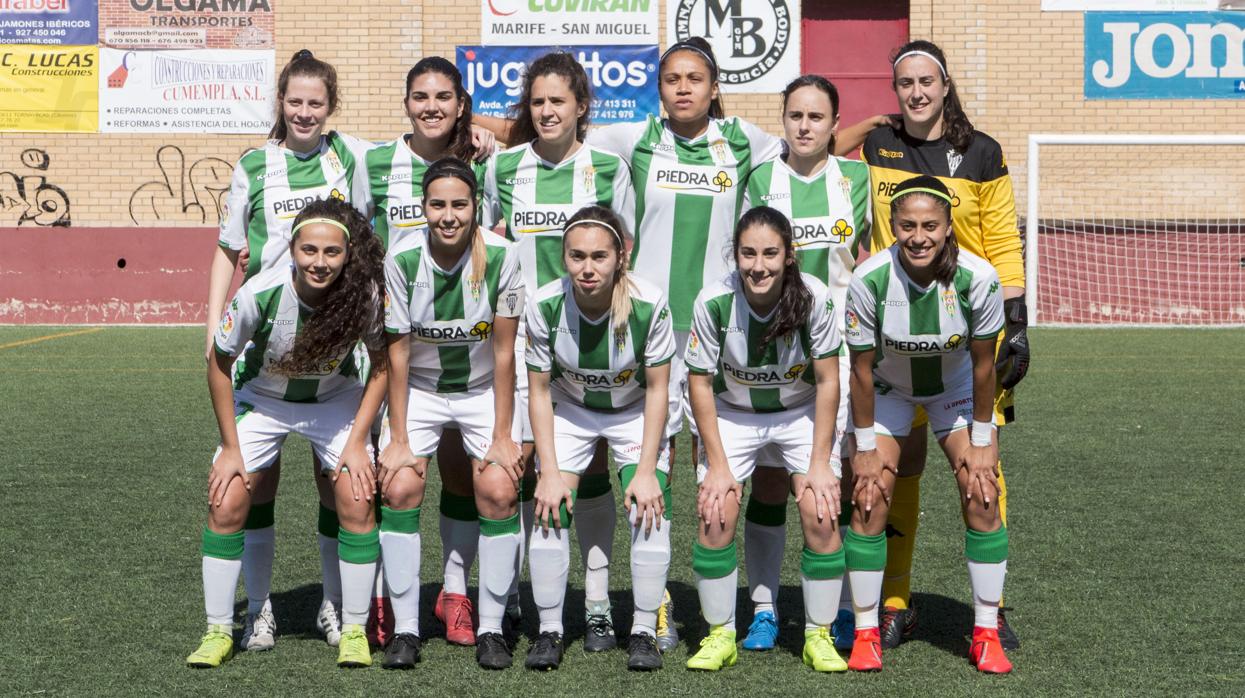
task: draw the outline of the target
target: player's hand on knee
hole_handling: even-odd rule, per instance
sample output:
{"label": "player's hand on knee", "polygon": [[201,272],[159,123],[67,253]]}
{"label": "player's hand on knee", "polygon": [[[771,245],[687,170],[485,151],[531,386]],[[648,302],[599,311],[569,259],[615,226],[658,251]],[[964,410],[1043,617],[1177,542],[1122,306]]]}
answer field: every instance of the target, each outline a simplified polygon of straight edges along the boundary
{"label": "player's hand on knee", "polygon": [[969,446],[960,459],[960,466],[966,470],[966,479],[965,496],[968,501],[972,501],[975,495],[985,506],[997,500],[1000,490],[998,479],[998,457],[996,448],[993,444],[989,446]]}
{"label": "player's hand on knee", "polygon": [[378,460],[378,470],[377,474],[381,490],[387,489],[399,470],[405,467],[412,468],[420,478],[424,478],[426,474],[427,459],[417,458],[411,450],[408,442],[391,441],[382,451]]}
{"label": "player's hand on knee", "polygon": [[334,483],[344,471],[349,478],[353,499],[358,501],[361,497],[370,502],[376,493],[377,487],[375,473],[375,466],[365,446],[358,444],[351,443],[343,450],[338,467],[333,473]]}
{"label": "player's hand on knee", "polygon": [[241,478],[246,489],[250,492],[251,484],[240,449],[235,447],[223,449],[210,468],[208,481],[209,495],[209,505],[218,507],[222,505],[229,484],[235,476]]}
{"label": "player's hand on knee", "polygon": [[535,519],[546,532],[551,520],[555,529],[561,529],[560,509],[564,502],[568,512],[573,512],[573,503],[572,492],[559,475],[542,472],[537,484],[533,497],[535,503],[534,512]]}
{"label": "player's hand on knee", "polygon": [[816,508],[817,521],[823,521],[828,518],[837,519],[840,510],[839,503],[840,482],[829,465],[823,465],[810,465],[808,473],[802,476],[796,476],[797,506],[801,504],[805,498],[810,498]]}
{"label": "player's hand on knee", "polygon": [[484,457],[478,466],[480,472],[491,465],[500,466],[507,474],[516,488],[523,474],[523,468],[522,449],[507,434],[493,439]]}
{"label": "player's hand on knee", "polygon": [[727,497],[734,497],[738,505],[742,499],[742,488],[728,468],[719,468],[709,467],[699,489],[698,496],[698,514],[706,525],[716,524],[725,525],[725,511]]}
{"label": "player's hand on knee", "polygon": [[889,497],[882,478],[883,472],[889,470],[893,473],[897,471],[897,464],[885,462],[878,449],[866,451],[858,451],[852,460],[855,485],[853,489],[852,501],[854,505],[868,512],[879,502],[889,503]]}
{"label": "player's hand on knee", "polygon": [[637,474],[627,488],[624,494],[624,500],[629,516],[633,516],[637,526],[643,524],[645,534],[650,533],[654,524],[660,529],[664,508],[664,500],[659,481],[655,474]]}

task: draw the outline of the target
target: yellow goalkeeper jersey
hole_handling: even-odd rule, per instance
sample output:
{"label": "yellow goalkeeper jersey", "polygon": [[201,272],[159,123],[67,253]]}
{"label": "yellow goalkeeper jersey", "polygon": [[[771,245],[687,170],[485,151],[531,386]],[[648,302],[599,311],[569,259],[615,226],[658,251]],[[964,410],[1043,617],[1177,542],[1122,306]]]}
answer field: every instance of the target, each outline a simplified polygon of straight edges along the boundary
{"label": "yellow goalkeeper jersey", "polygon": [[871,131],[862,148],[862,158],[869,165],[874,216],[870,248],[875,253],[890,246],[895,240],[891,227],[890,204],[893,192],[901,182],[921,174],[937,177],[953,194],[953,229],[961,247],[991,263],[1004,286],[1024,286],[1024,272],[1021,239],[1017,224],[1013,187],[1004,156],[997,141],[978,131],[965,152],[956,151],[944,138],[927,141],[912,138],[900,129],[884,126]]}

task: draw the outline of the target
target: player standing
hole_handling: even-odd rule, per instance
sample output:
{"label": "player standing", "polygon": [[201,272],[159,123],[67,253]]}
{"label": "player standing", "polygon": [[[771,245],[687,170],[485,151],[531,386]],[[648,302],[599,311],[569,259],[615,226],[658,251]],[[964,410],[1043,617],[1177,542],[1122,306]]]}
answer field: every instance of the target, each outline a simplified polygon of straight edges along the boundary
{"label": "player standing", "polygon": [[[818,75],[804,75],[788,84],[783,93],[783,129],[789,152],[761,163],[749,176],[747,187],[752,206],[770,206],[791,220],[799,269],[826,284],[836,307],[844,306],[847,286],[861,249],[869,238],[872,216],[868,169],[864,162],[833,156],[839,117],[839,93],[833,84]],[[754,617],[742,646],[753,651],[773,649],[779,628],[776,606],[785,542],[786,504],[790,485],[785,471],[777,468],[760,468],[755,472],[745,512],[745,561]],[[837,415],[834,459],[838,458],[847,423],[848,362],[839,361],[840,402]],[[850,649],[853,635],[850,601],[842,601],[833,634],[840,649]]]}
{"label": "player standing", "polygon": [[[221,319],[238,257],[247,252],[245,279],[288,264],[292,224],[297,214],[313,201],[331,198],[354,202],[359,209],[366,192],[359,164],[368,145],[359,139],[334,131],[325,132],[328,120],[339,104],[336,70],[304,48],[296,53],[278,77],[276,119],[265,146],[245,153],[235,165],[218,243],[211,266],[207,318],[207,356],[211,361],[212,337]],[[275,621],[269,600],[274,554],[273,504],[280,475],[279,457],[252,496],[252,511],[247,515],[243,572],[249,605],[241,646],[251,651],[271,649],[275,641]],[[312,463],[321,504],[319,515],[319,544],[324,594],[315,623],[330,645],[336,645],[340,634],[341,585],[338,570],[338,519],[334,509],[333,487],[321,463]]]}
{"label": "player standing", "polygon": [[774,208],[754,207],[737,223],[733,246],[738,269],[699,293],[687,349],[690,400],[700,436],[698,513],[701,524],[692,560],[702,612],[711,629],[687,668],[713,671],[736,663],[734,612],[738,570],[734,537],[744,483],[758,466],[779,461],[791,475],[805,540],[800,570],[805,604],[804,662],[818,671],[846,671],[846,665],[835,649],[828,629],[836,617],[844,569],[844,556],[837,528],[840,463],[834,458],[836,411],[840,400],[838,361],[842,349],[841,316],[825,284],[799,270],[790,221]]}
{"label": "player standing", "polygon": [[1000,514],[994,414],[996,340],[1004,322],[999,276],[988,262],[958,247],[953,229],[953,193],[934,176],[917,176],[896,185],[888,216],[897,243],[873,256],[854,271],[848,295],[846,329],[852,367],[852,407],[855,443],[852,526],[845,536],[846,562],[856,613],[856,637],[848,667],[858,671],[880,671],[882,654],[878,612],[887,548],[885,531],[900,452],[911,431],[916,406],[922,406],[956,476],[966,529],[965,545],[975,616],[970,658],[980,672],[1007,673],[1013,669],[1000,644],[997,617],[1007,565],[1008,533]]}
{"label": "player standing", "polygon": [[[383,247],[359,212],[333,199],[309,203],[293,222],[290,245],[293,263],[259,273],[243,285],[222,318],[215,335],[213,360],[208,363],[208,384],[222,439],[209,474],[209,512],[202,543],[204,596],[209,629],[187,663],[196,667],[216,667],[232,655],[233,601],[244,552],[244,523],[251,514],[253,492],[269,491],[266,482],[287,435],[294,432],[307,438],[324,469],[332,474],[341,522],[339,532],[343,586],[342,619],[338,663],[343,666],[366,666],[372,661],[364,631],[379,548],[373,514],[373,466],[368,439],[369,427],[383,400],[386,377],[380,327],[383,298]],[[371,359],[366,391],[361,383]],[[359,342],[366,343],[368,358],[360,351]]]}
{"label": "player standing", "polygon": [[[629,238],[634,214],[633,192],[626,164],[619,156],[583,143],[589,124],[589,111],[592,103],[591,84],[582,66],[569,53],[555,52],[537,58],[525,72],[509,138],[520,144],[497,153],[490,161],[484,187],[486,198],[495,209],[492,216],[504,223],[507,236],[516,243],[526,288],[534,290],[564,276],[562,232],[569,217],[584,206],[599,205],[615,211],[625,226],[619,230]],[[577,535],[585,565],[585,613],[588,632],[583,649],[592,653],[616,647],[608,593],[609,570],[617,509],[610,484],[605,448],[599,448],[588,471],[581,477],[575,521]],[[527,407],[528,390],[526,369],[519,372],[519,411],[524,424],[525,455],[530,457],[532,436]],[[525,535],[530,535],[533,504],[525,491],[524,514]],[[534,486],[534,472],[529,471],[525,489]],[[526,329],[520,325],[520,338]]]}
{"label": "player standing", "polygon": [[409,235],[391,249],[385,265],[389,301],[385,323],[389,338],[390,377],[388,427],[382,431],[381,482],[386,508],[382,509],[382,546],[395,618],[395,638],[385,656],[386,666],[406,668],[419,660],[418,604],[420,551],[419,520],[427,466],[446,426],[458,426],[469,455],[480,533],[479,629],[476,655],[481,666],[496,670],[510,665],[512,648],[502,635],[502,619],[515,576],[521,544],[517,489],[523,472],[515,416],[514,341],[523,304],[523,284],[516,252],[508,242],[477,225],[477,179],[472,167],[453,157],[429,165],[422,179],[423,203],[428,223],[427,235]]}
{"label": "player standing", "polygon": [[670,559],[669,464],[666,437],[668,372],[675,349],[669,311],[661,292],[648,282],[631,279],[626,269],[624,229],[620,217],[604,206],[588,206],[575,213],[566,224],[562,244],[566,275],[543,286],[529,304],[526,316],[531,419],[540,463],[539,481],[535,494],[535,516],[541,525],[531,533],[530,554],[533,596],[541,615],[540,635],[527,654],[528,669],[557,669],[564,651],[562,617],[569,560],[569,519],[579,511],[576,494],[599,441],[605,440],[617,464],[631,523],[631,567],[635,614],[628,645],[628,669],[655,670],[663,665],[655,639],[657,612],[663,597]]}
{"label": "player standing", "polygon": [[[877,224],[873,228],[872,250],[886,249],[895,241],[889,221],[889,205],[897,184],[915,175],[935,175],[952,193],[954,231],[961,247],[993,265],[1003,285],[1005,327],[997,357],[999,376],[995,406],[998,425],[1014,422],[1012,389],[1025,376],[1030,361],[1024,291],[1022,244],[1017,223],[1012,183],[1001,147],[992,137],[974,129],[961,104],[943,52],[931,42],[919,40],[902,45],[893,56],[893,84],[902,117],[901,126],[883,126],[869,133],[861,154],[871,168]],[[882,643],[886,649],[897,646],[915,630],[916,614],[909,597],[912,556],[919,519],[920,477],[926,462],[926,416],[920,408],[902,456],[889,519],[893,534],[887,538],[888,562],[883,591]],[[1005,648],[1016,649],[1020,643],[1003,613],[999,613],[999,631]],[[1007,490],[1000,466],[999,512],[1006,523]]]}

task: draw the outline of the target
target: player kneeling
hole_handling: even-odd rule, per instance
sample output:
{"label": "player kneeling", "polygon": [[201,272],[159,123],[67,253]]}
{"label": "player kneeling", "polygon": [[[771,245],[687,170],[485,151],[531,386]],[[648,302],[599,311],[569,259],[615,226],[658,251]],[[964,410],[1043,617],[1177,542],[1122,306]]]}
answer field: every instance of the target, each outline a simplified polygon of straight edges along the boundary
{"label": "player kneeling", "polygon": [[878,611],[886,552],[885,529],[900,450],[910,429],[916,405],[923,406],[957,479],[966,528],[966,550],[976,619],[969,658],[981,672],[1007,673],[1013,669],[999,642],[997,617],[1006,569],[1008,538],[998,510],[997,449],[993,419],[996,338],[1003,325],[1003,303],[998,276],[989,263],[958,248],[951,226],[952,196],[935,177],[919,176],[900,183],[889,206],[896,243],[856,268],[849,288],[846,331],[852,366],[850,389],[856,448],[852,462],[854,478],[852,526],[845,539],[848,573],[856,615],[856,637],[849,664],[853,670],[873,671],[882,669]]}
{"label": "player kneeling", "polygon": [[829,628],[837,615],[845,559],[837,530],[840,464],[832,456],[839,396],[839,356],[842,346],[839,317],[826,286],[811,275],[801,274],[795,255],[791,224],[785,216],[772,208],[758,207],[747,211],[735,227],[733,249],[738,270],[702,291],[695,303],[692,330],[686,351],[691,405],[700,437],[698,513],[703,523],[692,554],[701,610],[711,629],[697,653],[686,662],[689,669],[714,670],[736,663],[734,616],[738,570],[734,537],[744,483],[759,463],[783,463],[791,475],[805,540],[801,566],[806,622],[803,661],[818,671],[846,671],[846,664],[835,650]]}
{"label": "player kneeling", "polygon": [[533,595],[540,617],[540,634],[526,657],[527,668],[549,670],[558,668],[563,654],[563,610],[569,565],[569,527],[577,487],[601,438],[605,440],[617,464],[631,524],[631,566],[635,613],[630,637],[628,669],[645,671],[662,668],[662,659],[655,639],[658,608],[662,601],[671,554],[669,508],[669,449],[665,438],[668,404],[668,380],[674,345],[672,323],[665,298],[657,287],[628,275],[622,224],[614,212],[598,205],[581,208],[568,220],[563,237],[563,259],[568,275],[542,287],[526,312],[530,415],[539,463],[539,479],[535,494],[535,522],[528,547]]}
{"label": "player kneeling", "polygon": [[[202,541],[202,569],[208,631],[186,663],[195,667],[215,667],[232,656],[233,601],[242,562],[245,520],[252,500],[290,432],[307,437],[324,469],[332,471],[338,515],[343,599],[339,665],[367,666],[371,659],[365,632],[379,546],[371,499],[376,491],[368,430],[384,398],[386,356],[381,347],[381,321],[384,292],[382,244],[359,213],[345,203],[333,199],[311,203],[298,216],[292,228],[290,247],[293,263],[262,272],[241,286],[216,331],[207,378],[221,438],[209,475],[209,513]],[[371,375],[363,385],[370,357]]]}

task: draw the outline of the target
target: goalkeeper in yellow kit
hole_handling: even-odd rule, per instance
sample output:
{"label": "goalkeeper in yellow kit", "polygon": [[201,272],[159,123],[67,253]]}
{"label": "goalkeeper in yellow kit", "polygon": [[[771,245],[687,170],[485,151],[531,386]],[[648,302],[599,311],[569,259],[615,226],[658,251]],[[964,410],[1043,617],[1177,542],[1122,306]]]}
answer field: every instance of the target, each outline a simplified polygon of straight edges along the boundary
{"label": "goalkeeper in yellow kit", "polygon": [[[869,164],[875,217],[870,248],[876,252],[894,243],[889,217],[891,193],[899,183],[919,173],[938,177],[953,193],[953,230],[960,247],[991,262],[1001,279],[1005,302],[1005,323],[997,356],[998,378],[995,406],[997,424],[1014,422],[1012,388],[1025,376],[1030,362],[1024,299],[1024,269],[1011,180],[1000,146],[995,140],[973,128],[960,103],[942,51],[931,42],[917,40],[898,48],[893,61],[893,82],[902,118],[900,127],[882,126],[869,134],[862,149],[862,158]],[[887,558],[882,593],[881,641],[884,648],[896,647],[915,629],[916,615],[910,599],[910,572],[919,512],[919,488],[926,455],[926,414],[919,410],[901,458],[887,525]],[[1019,640],[1000,610],[998,617],[1000,639],[1005,649],[1018,649]],[[1005,527],[1007,491],[1000,466],[998,503]]]}

